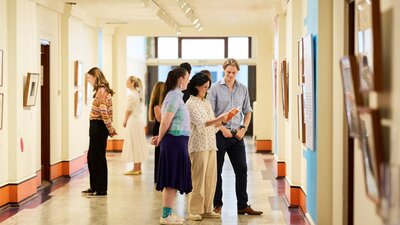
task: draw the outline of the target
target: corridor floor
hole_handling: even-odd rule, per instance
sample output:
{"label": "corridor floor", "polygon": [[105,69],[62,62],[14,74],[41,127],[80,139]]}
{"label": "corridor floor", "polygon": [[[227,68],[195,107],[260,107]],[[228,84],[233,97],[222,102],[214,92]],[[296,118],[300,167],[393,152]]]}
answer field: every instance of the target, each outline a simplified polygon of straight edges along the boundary
{"label": "corridor floor", "polygon": [[[38,195],[18,208],[10,207],[0,212],[0,223],[6,225],[16,224],[20,225],[63,224],[85,225],[90,224],[102,225],[109,224],[129,224],[148,225],[159,224],[159,219],[162,207],[161,202],[161,193],[156,191],[153,182],[153,174],[154,152],[149,146],[149,158],[142,166],[143,174],[136,176],[127,176],[122,174],[126,171],[130,170],[132,165],[121,161],[119,153],[107,153],[109,189],[107,198],[89,198],[82,196],[80,192],[88,187],[88,174],[87,169],[72,178],[61,178],[48,188],[38,192]],[[223,173],[223,188],[224,194],[223,198],[224,204],[221,219],[205,219],[201,221],[194,221],[186,220],[184,224],[197,225],[212,225],[217,224],[230,225],[241,224],[245,225],[258,224],[277,224],[309,224],[299,209],[295,208],[288,209],[283,199],[283,192],[282,187],[283,181],[276,180],[273,175],[273,155],[256,153],[252,140],[246,138],[248,169],[248,187],[249,203],[254,209],[265,211],[261,216],[237,215],[234,179],[234,174],[228,157],[226,157]],[[178,216],[187,218],[187,196],[177,194],[174,211]]]}

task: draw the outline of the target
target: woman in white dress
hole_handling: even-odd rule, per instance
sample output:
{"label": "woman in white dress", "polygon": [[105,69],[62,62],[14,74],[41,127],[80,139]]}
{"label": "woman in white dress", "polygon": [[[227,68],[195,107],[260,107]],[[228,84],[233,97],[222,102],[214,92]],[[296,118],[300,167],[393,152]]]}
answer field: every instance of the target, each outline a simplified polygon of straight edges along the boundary
{"label": "woman in white dress", "polygon": [[122,126],[126,128],[126,133],[123,146],[122,159],[128,162],[133,162],[133,169],[123,174],[126,175],[138,175],[142,173],[141,167],[141,163],[145,161],[148,155],[147,150],[148,147],[144,128],[144,124],[141,118],[143,99],[144,101],[142,83],[139,78],[134,76],[130,76],[127,80],[126,85],[130,91],[127,98],[127,104],[124,122]]}

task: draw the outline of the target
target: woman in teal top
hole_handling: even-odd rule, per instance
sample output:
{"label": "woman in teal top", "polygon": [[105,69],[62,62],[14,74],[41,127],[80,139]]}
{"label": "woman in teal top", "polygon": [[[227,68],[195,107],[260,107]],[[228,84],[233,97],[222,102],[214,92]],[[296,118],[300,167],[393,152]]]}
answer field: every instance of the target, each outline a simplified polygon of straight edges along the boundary
{"label": "woman in teal top", "polygon": [[188,154],[188,141],[191,133],[190,120],[190,115],[187,107],[182,99],[183,94],[182,91],[186,89],[189,79],[189,74],[184,68],[177,68],[169,72],[165,85],[164,94],[165,97],[162,104],[162,117],[160,126],[159,135],[152,141],[161,147],[158,175],[157,179],[156,190],[162,191],[163,199],[163,211],[160,220],[160,224],[183,224],[184,219],[179,218],[172,213],[172,207],[176,194],[177,190],[182,194],[191,192],[192,188],[191,171],[190,162]]}

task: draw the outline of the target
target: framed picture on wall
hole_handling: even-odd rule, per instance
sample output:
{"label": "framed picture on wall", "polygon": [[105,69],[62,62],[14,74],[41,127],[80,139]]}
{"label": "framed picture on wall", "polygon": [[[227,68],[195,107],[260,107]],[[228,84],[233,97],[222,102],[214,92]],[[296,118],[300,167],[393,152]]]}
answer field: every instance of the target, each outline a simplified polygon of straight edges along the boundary
{"label": "framed picture on wall", "polygon": [[80,116],[82,112],[83,102],[83,95],[82,91],[78,90],[76,92],[75,90],[74,101],[74,115],[75,117],[79,117]]}
{"label": "framed picture on wall", "polygon": [[40,85],[39,82],[39,74],[37,73],[28,73],[25,84],[24,91],[24,97],[23,106],[34,106],[36,103],[36,99],[38,90]]}
{"label": "framed picture on wall", "polygon": [[297,136],[300,141],[301,133],[300,135],[301,124],[300,126],[301,122],[301,118],[300,105],[300,95],[297,95],[297,100],[296,98],[297,104],[297,111],[298,121],[297,132],[298,130],[297,134],[298,134]]}
{"label": "framed picture on wall", "polygon": [[380,5],[379,1],[363,0],[356,0],[356,52],[359,58],[360,76],[360,91],[366,92],[371,91],[381,91],[383,87],[382,74],[382,58],[380,26]]}
{"label": "framed picture on wall", "polygon": [[365,92],[374,90],[374,83],[373,72],[371,67],[369,64],[367,55],[361,54],[358,56],[359,68],[359,81],[360,79],[359,87],[360,91]]}
{"label": "framed picture on wall", "polygon": [[303,103],[304,109],[304,118],[306,126],[306,147],[311,150],[314,150],[314,131],[315,133],[314,124],[314,118],[315,120],[314,112],[315,98],[314,94],[315,84],[315,70],[314,72],[315,64],[315,58],[314,51],[316,42],[314,41],[314,37],[311,33],[303,37],[303,45],[304,67],[303,69],[304,73],[303,96],[304,104]]}
{"label": "framed picture on wall", "polygon": [[281,66],[281,80],[282,96],[283,114],[285,118],[288,118],[289,106],[289,101],[288,97],[289,91],[289,75],[287,70],[288,68],[286,59],[282,61]]}
{"label": "framed picture on wall", "polygon": [[273,82],[273,92],[274,108],[274,112],[277,111],[278,92],[277,88],[278,90],[277,82],[278,84],[277,71],[277,62],[276,60],[272,60],[272,66]]}
{"label": "framed picture on wall", "polygon": [[302,143],[306,143],[306,125],[305,121],[304,104],[303,86],[304,85],[300,85],[302,86],[301,90],[301,94],[298,96],[300,96],[299,101],[299,106],[301,115],[299,115],[299,118],[301,118],[300,129],[300,139]]}
{"label": "framed picture on wall", "polygon": [[3,85],[3,51],[4,50],[0,49],[0,87],[4,86]]}
{"label": "framed picture on wall", "polygon": [[298,42],[298,85],[302,85],[300,84],[304,83],[304,63],[303,46],[303,39],[301,38]]}
{"label": "framed picture on wall", "polygon": [[85,85],[85,97],[84,95],[85,101],[86,106],[89,102],[89,99],[91,95],[92,91],[92,87],[89,82],[87,76],[88,75],[84,75]]}
{"label": "framed picture on wall", "polygon": [[2,130],[3,126],[3,116],[4,100],[4,94],[2,93],[0,93],[0,130]]}
{"label": "framed picture on wall", "polygon": [[363,166],[365,178],[366,188],[367,195],[374,201],[377,203],[379,202],[380,194],[379,186],[380,180],[380,174],[379,169],[383,163],[383,148],[382,135],[380,125],[380,118],[379,111],[367,108],[359,107],[360,119],[360,125],[361,135],[360,142],[362,151],[363,159]]}
{"label": "framed picture on wall", "polygon": [[82,86],[84,77],[83,70],[83,62],[78,60],[77,59],[74,63],[74,85],[77,86]]}
{"label": "framed picture on wall", "polygon": [[360,129],[358,111],[357,109],[360,104],[361,106],[361,97],[359,92],[358,77],[357,73],[358,69],[356,60],[354,56],[344,56],[340,61],[340,65],[342,78],[342,82],[344,97],[345,106],[346,114],[349,130],[349,135],[352,137],[360,137]]}

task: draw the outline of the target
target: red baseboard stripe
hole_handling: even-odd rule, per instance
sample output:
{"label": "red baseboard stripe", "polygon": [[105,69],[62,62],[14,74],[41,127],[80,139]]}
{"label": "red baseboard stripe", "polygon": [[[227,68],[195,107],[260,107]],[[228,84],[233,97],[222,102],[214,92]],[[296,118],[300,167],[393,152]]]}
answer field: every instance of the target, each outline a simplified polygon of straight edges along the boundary
{"label": "red baseboard stripe", "polygon": [[9,197],[10,196],[9,187],[10,186],[6,185],[2,187],[0,187],[0,207],[10,202]]}
{"label": "red baseboard stripe", "polygon": [[107,151],[122,152],[123,142],[123,140],[108,140],[107,143],[107,147],[106,149]]}
{"label": "red baseboard stripe", "polygon": [[87,163],[87,153],[85,153],[85,154],[71,161],[63,161],[62,164],[63,165],[62,169],[62,175],[65,176],[70,176],[82,169]]}
{"label": "red baseboard stripe", "polygon": [[256,151],[259,152],[271,152],[272,150],[272,141],[270,140],[256,140]]}
{"label": "red baseboard stripe", "polygon": [[9,184],[9,203],[17,203],[33,195],[37,192],[36,180],[36,176],[34,177],[29,179],[18,184]]}
{"label": "red baseboard stripe", "polygon": [[282,178],[286,176],[286,163],[282,161],[277,161],[275,157],[274,159],[274,173],[277,179],[278,178]]}
{"label": "red baseboard stripe", "polygon": [[[18,203],[32,196],[37,193],[37,189],[41,184],[42,179],[41,176],[41,170],[36,172],[36,176],[17,184],[7,184],[1,187],[0,188],[0,207],[10,203]],[[50,166],[50,180],[54,180],[62,176],[70,176],[82,169],[86,165],[87,161],[87,152],[81,156],[71,161],[63,161]]]}
{"label": "red baseboard stripe", "polygon": [[42,175],[41,170],[40,170],[36,172],[36,187],[40,187],[41,185]]}
{"label": "red baseboard stripe", "polygon": [[301,210],[305,213],[307,212],[306,203],[306,195],[303,189],[299,186],[290,185],[287,179],[285,179],[285,197],[287,201],[289,207],[300,207]]}

